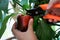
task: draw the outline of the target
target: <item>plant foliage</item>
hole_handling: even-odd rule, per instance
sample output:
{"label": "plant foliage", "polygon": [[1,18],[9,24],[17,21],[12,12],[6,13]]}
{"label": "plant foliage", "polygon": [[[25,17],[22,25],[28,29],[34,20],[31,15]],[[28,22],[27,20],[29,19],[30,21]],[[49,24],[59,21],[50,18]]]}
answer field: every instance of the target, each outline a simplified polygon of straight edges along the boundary
{"label": "plant foliage", "polygon": [[[34,25],[33,24],[34,31],[36,35],[39,40],[51,40],[56,37],[54,37],[55,36],[55,31],[52,30],[51,25],[47,23],[46,20],[45,20],[39,16],[34,16]],[[3,34],[6,28],[6,24],[8,20],[11,16],[15,14],[11,14],[11,15],[6,16],[7,13],[8,13],[8,4],[9,4],[9,0],[0,0],[0,39]],[[25,12],[26,10],[30,10],[32,7],[31,4],[34,3],[34,6],[33,6],[35,8],[38,7],[38,5],[40,5],[40,4],[44,4],[49,2],[49,0],[43,0],[41,1],[41,0],[12,0],[13,1],[13,4],[12,4],[13,8],[16,8],[17,6],[16,5],[19,5],[20,7],[22,7],[23,12]],[[25,10],[25,11],[24,10]],[[4,12],[4,13],[3,12]]]}

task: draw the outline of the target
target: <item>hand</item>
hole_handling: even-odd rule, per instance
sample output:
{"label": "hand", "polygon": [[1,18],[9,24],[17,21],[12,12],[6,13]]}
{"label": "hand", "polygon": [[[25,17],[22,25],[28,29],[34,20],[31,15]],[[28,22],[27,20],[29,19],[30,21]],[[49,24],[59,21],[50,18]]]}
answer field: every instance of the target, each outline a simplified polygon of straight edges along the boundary
{"label": "hand", "polygon": [[47,9],[52,9],[54,5],[60,3],[60,0],[50,0],[48,5]]}
{"label": "hand", "polygon": [[[60,12],[59,9],[54,9],[53,6],[58,3],[60,3],[60,0],[50,0],[49,3],[48,7],[47,8],[48,12],[52,12],[50,13],[57,16],[60,16]],[[49,22],[57,22],[57,20],[55,20],[49,19]]]}
{"label": "hand", "polygon": [[26,32],[22,32],[16,29],[16,24],[15,22],[12,28],[12,31],[15,37],[19,40],[37,40],[37,38],[35,34],[34,35],[33,26],[33,19],[30,19],[28,26],[28,28]]}

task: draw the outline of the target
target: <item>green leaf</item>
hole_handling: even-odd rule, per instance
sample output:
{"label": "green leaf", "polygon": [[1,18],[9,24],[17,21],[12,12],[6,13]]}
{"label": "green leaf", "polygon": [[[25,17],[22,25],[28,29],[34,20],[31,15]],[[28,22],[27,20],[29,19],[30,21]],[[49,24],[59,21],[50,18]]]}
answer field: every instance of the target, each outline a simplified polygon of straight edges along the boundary
{"label": "green leaf", "polygon": [[0,10],[3,10],[6,14],[8,10],[8,6],[9,0],[1,0],[0,3]]}
{"label": "green leaf", "polygon": [[0,9],[0,28],[1,30],[1,26],[3,18],[2,11]]}
{"label": "green leaf", "polygon": [[[12,0],[14,4],[13,5],[14,9],[16,6],[16,0]],[[17,1],[18,1],[19,0],[17,0]]]}
{"label": "green leaf", "polygon": [[51,28],[51,25],[50,25],[45,22],[46,21],[42,19],[38,19],[40,20],[39,24],[36,29],[36,31],[35,31],[38,39],[41,40],[52,40],[53,37],[54,39],[55,33]]}
{"label": "green leaf", "polygon": [[38,1],[36,0],[29,0],[30,3],[34,3]]}
{"label": "green leaf", "polygon": [[6,28],[6,24],[9,18],[15,14],[11,14],[11,15],[6,16],[3,21],[2,24],[0,31],[0,39],[3,34]]}
{"label": "green leaf", "polygon": [[25,9],[30,9],[30,5],[29,0],[21,0],[20,3],[23,7]]}
{"label": "green leaf", "polygon": [[22,6],[23,10],[27,9],[28,11],[30,8],[31,7],[26,4]]}
{"label": "green leaf", "polygon": [[29,0],[21,0],[20,3],[22,5],[27,5],[25,4],[29,5]]}
{"label": "green leaf", "polygon": [[2,20],[2,11],[0,9],[0,23]]}
{"label": "green leaf", "polygon": [[34,31],[35,31],[38,25],[38,22],[39,16],[35,16],[34,18],[34,22],[33,27]]}

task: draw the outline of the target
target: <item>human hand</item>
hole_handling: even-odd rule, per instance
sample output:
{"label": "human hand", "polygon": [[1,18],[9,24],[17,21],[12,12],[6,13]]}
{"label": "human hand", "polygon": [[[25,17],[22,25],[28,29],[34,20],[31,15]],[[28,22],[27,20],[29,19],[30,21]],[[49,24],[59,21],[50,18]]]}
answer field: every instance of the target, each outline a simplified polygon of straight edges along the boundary
{"label": "human hand", "polygon": [[[60,19],[60,8],[52,8],[50,12],[50,9],[48,13],[49,14],[53,15],[53,19],[51,16],[51,19],[48,15],[49,20],[48,18],[49,23],[50,22],[54,22],[54,23],[59,21]],[[54,16],[55,16],[55,17],[54,18]],[[58,20],[58,18],[59,18],[59,19]]]}
{"label": "human hand", "polygon": [[28,28],[26,32],[22,32],[16,29],[16,25],[17,26],[15,22],[13,26],[12,28],[12,31],[15,37],[19,40],[37,40],[37,38],[35,34],[34,35],[33,26],[33,19],[30,19],[28,26]]}
{"label": "human hand", "polygon": [[[58,10],[57,8],[53,8],[54,5],[60,3],[60,0],[50,0],[47,8],[48,12],[45,13],[51,13],[51,14],[56,16],[60,16],[60,12],[58,7]],[[53,19],[55,20],[50,19],[47,21],[52,22],[57,22],[57,20]]]}
{"label": "human hand", "polygon": [[55,4],[60,4],[60,0],[50,0],[48,5],[47,9],[52,9]]}

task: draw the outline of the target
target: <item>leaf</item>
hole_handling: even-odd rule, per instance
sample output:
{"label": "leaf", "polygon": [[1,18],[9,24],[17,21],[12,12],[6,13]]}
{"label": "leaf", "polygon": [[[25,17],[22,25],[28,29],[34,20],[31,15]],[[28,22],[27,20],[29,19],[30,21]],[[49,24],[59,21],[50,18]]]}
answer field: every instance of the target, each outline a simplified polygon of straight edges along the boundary
{"label": "leaf", "polygon": [[21,0],[20,3],[23,7],[25,9],[30,9],[30,5],[29,0]]}
{"label": "leaf", "polygon": [[40,20],[38,27],[37,25],[36,31],[35,31],[37,36],[39,40],[52,40],[53,37],[54,39],[55,33],[51,28],[51,25],[50,25],[45,22],[46,21],[42,19],[38,19]]}
{"label": "leaf", "polygon": [[6,24],[9,18],[15,14],[11,14],[11,15],[6,16],[3,21],[2,24],[0,31],[0,39],[3,34],[6,28]]}
{"label": "leaf", "polygon": [[22,6],[23,10],[26,10],[24,9],[29,10],[30,9],[30,5],[29,7],[27,4]]}
{"label": "leaf", "polygon": [[37,0],[29,0],[30,4],[31,3],[37,2]]}
{"label": "leaf", "polygon": [[22,5],[27,5],[25,4],[29,5],[29,0],[21,0],[20,3]]}
{"label": "leaf", "polygon": [[38,22],[39,16],[35,16],[34,19],[34,21],[33,28],[35,32],[38,25]]}
{"label": "leaf", "polygon": [[0,23],[2,20],[2,13],[0,9]]}
{"label": "leaf", "polygon": [[[16,0],[12,0],[14,4],[13,5],[14,9],[16,6]],[[19,0],[17,0],[17,1],[18,1]]]}
{"label": "leaf", "polygon": [[0,9],[0,27],[1,29],[2,19],[2,11]]}
{"label": "leaf", "polygon": [[8,10],[8,6],[9,0],[1,0],[0,3],[0,10],[3,10],[6,14]]}

